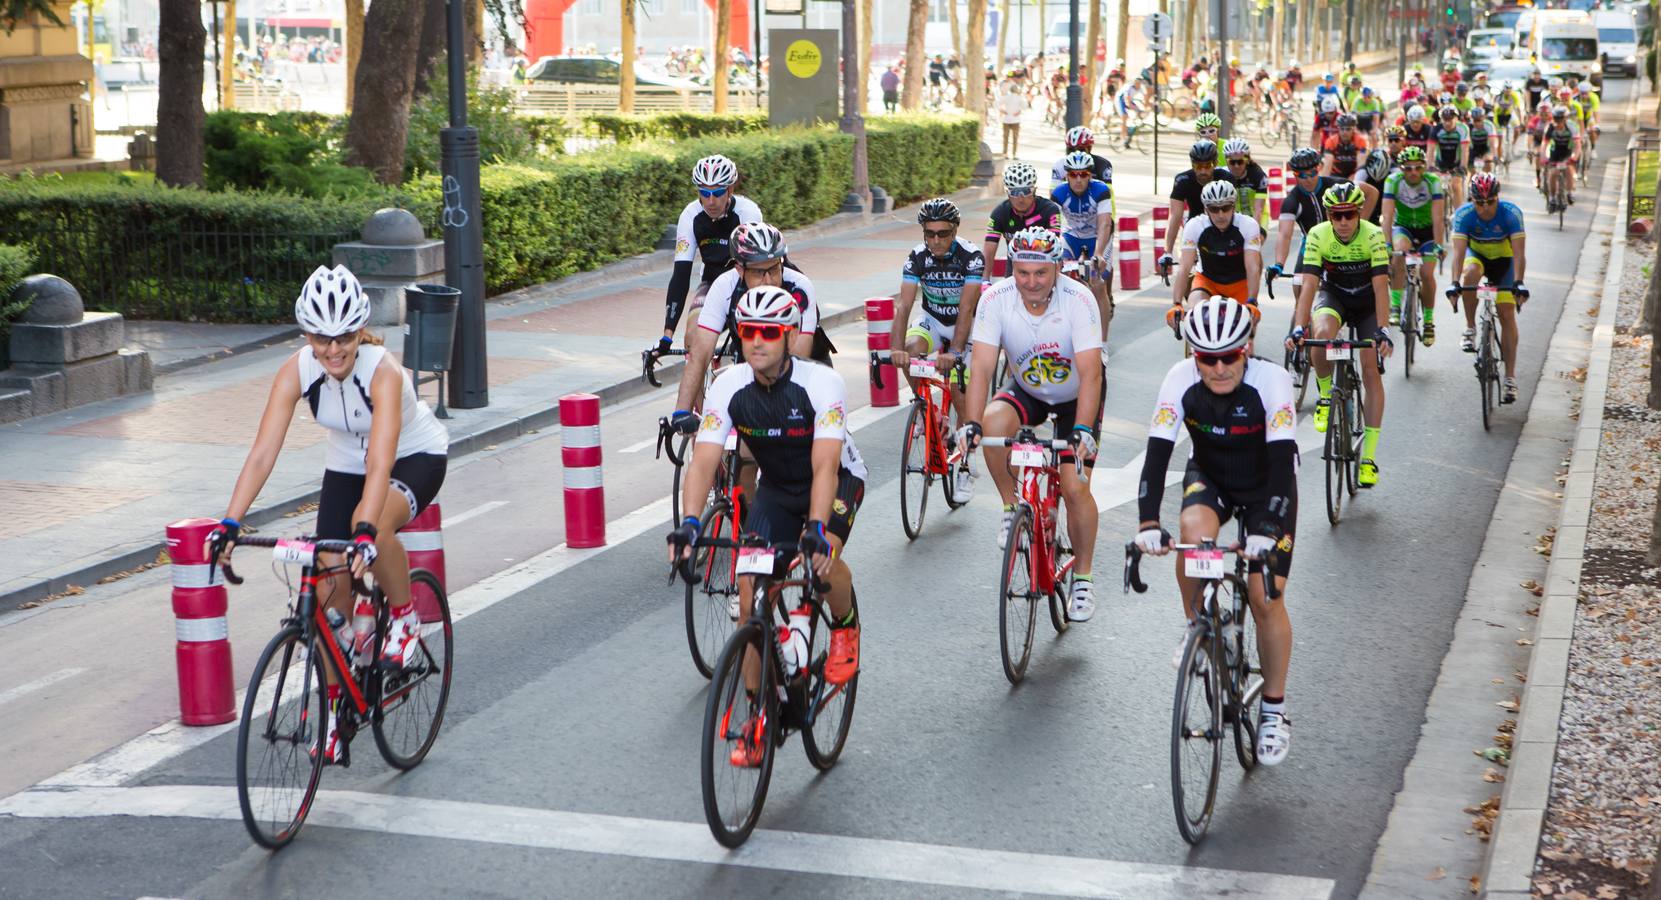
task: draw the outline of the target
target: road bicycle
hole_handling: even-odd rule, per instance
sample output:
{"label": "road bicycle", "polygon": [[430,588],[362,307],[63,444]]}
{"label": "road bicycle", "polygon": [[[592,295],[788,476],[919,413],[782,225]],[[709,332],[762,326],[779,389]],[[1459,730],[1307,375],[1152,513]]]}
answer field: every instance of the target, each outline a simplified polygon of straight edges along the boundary
{"label": "road bicycle", "polygon": [[1402,257],[1405,275],[1400,312],[1400,326],[1404,339],[1403,370],[1405,378],[1410,379],[1417,348],[1423,333],[1423,325],[1420,293],[1422,276],[1423,254],[1412,251],[1404,253],[1391,252]]}
{"label": "road bicycle", "polygon": [[[949,508],[955,510],[968,501],[956,498],[955,473],[968,470],[965,454],[955,447],[951,423],[953,394],[951,384],[966,385],[966,368],[961,359],[948,371],[949,378],[944,378],[931,360],[913,357],[907,370],[915,386],[911,407],[902,436],[900,503],[903,530],[911,541],[920,535],[925,517],[929,491],[936,479],[940,480],[942,494]],[[890,351],[871,351],[870,356],[870,378],[879,390],[885,388],[881,369],[890,362]]]}
{"label": "road bicycle", "polygon": [[[740,615],[739,591],[736,572],[737,550],[711,547],[695,554],[689,565],[700,577],[685,581],[685,623],[689,647],[695,667],[706,679],[711,677],[719,655]],[[743,465],[735,432],[728,435],[709,500],[700,519],[700,537],[715,539],[725,535],[736,541],[748,508],[748,502],[738,475]]]}
{"label": "road bicycle", "polygon": [[[680,488],[683,464],[687,457],[693,435],[675,431],[667,417],[661,417],[658,426],[659,430],[654,458],[667,456],[672,464],[671,487],[671,527],[677,527],[682,519]],[[729,329],[711,357],[710,365],[704,376],[704,388],[706,392],[716,373],[729,361],[740,362],[740,349],[734,333]],[[655,388],[663,386],[656,376],[656,368],[664,357],[686,357],[688,350],[665,348],[657,343],[642,352],[643,379]]]}
{"label": "road bicycle", "polygon": [[[857,696],[858,673],[842,685],[831,685],[824,677],[831,627],[830,609],[821,596],[830,587],[810,574],[792,580],[788,574],[802,562],[795,541],[774,543],[750,534],[738,539],[700,538],[695,547],[737,552],[737,574],[752,576],[752,612],[729,638],[717,662],[707,696],[700,753],[700,780],[706,821],[717,842],[729,848],[743,845],[755,827],[765,801],[777,750],[793,731],[800,731],[809,763],[824,772],[836,765],[845,744]],[[683,564],[671,571],[689,580],[699,576]]]}
{"label": "road bicycle", "polygon": [[[1373,339],[1358,340],[1351,325],[1348,338],[1323,340],[1306,338],[1301,342],[1304,348],[1321,348],[1334,367],[1329,398],[1329,414],[1324,447],[1327,517],[1333,526],[1340,522],[1345,494],[1353,497],[1360,488],[1358,477],[1364,428],[1361,379],[1357,370],[1360,351],[1376,347]],[[1375,353],[1379,374],[1384,372],[1384,359]]]}
{"label": "road bicycle", "polygon": [[[442,724],[452,677],[453,625],[446,595],[434,574],[422,569],[411,570],[411,587],[421,621],[418,653],[412,666],[395,672],[376,665],[391,622],[382,590],[352,578],[352,598],[370,597],[376,610],[372,640],[354,654],[336,638],[345,621],[332,623],[317,597],[318,584],[349,572],[349,565],[323,565],[321,554],[347,554],[352,542],[337,540],[288,539],[243,535],[234,542],[237,546],[271,548],[276,563],[301,565],[299,585],[278,631],[257,659],[244,700],[237,740],[236,779],[243,821],[255,843],[276,851],[296,837],[311,807],[326,763],[323,745],[330,704],[326,671],[335,673],[343,691],[337,705],[337,733],[343,756],[333,765],[350,766],[350,739],[368,725],[381,756],[396,769],[411,770],[426,757]],[[243,584],[224,557],[219,566],[230,585]]]}
{"label": "road bicycle", "polygon": [[[1292,377],[1295,394],[1294,408],[1299,410],[1303,407],[1310,383],[1314,380],[1307,352],[1300,343],[1285,349],[1283,359],[1283,366]],[[1274,278],[1267,278],[1266,283],[1270,299],[1274,299]],[[1293,335],[1289,324],[1287,338]],[[1294,289],[1294,300],[1297,293]]]}
{"label": "road bicycle", "polygon": [[[1242,523],[1236,544],[1224,547],[1213,539],[1194,544],[1172,544],[1182,555],[1185,575],[1199,580],[1199,612],[1189,625],[1180,658],[1173,704],[1171,735],[1171,785],[1173,805],[1179,832],[1188,844],[1196,844],[1204,837],[1214,813],[1225,731],[1231,731],[1237,759],[1247,773],[1257,765],[1256,742],[1263,683],[1254,622],[1249,612],[1247,584],[1249,565],[1240,548],[1245,540],[1243,509],[1236,509],[1233,516]],[[1126,544],[1125,591],[1147,592],[1138,570],[1143,553],[1133,542]],[[1264,560],[1262,576],[1268,602],[1278,600],[1270,560]],[[1227,553],[1236,557],[1233,572],[1227,572],[1223,558]]]}
{"label": "road bicycle", "polygon": [[1558,162],[1548,162],[1547,170],[1546,189],[1548,215],[1557,213],[1560,231],[1563,230],[1566,211],[1572,197],[1572,188],[1575,172],[1571,167],[1567,177],[1553,178],[1550,173],[1571,165],[1570,161]]}
{"label": "road bicycle", "polygon": [[1481,396],[1482,423],[1485,431],[1490,430],[1492,413],[1501,401],[1501,366],[1503,355],[1498,324],[1494,308],[1499,290],[1484,278],[1479,285],[1472,287],[1461,287],[1461,291],[1474,291],[1478,303],[1476,343],[1474,366]]}
{"label": "road bicycle", "polygon": [[[1019,476],[1018,495],[1003,554],[999,585],[1000,649],[1004,672],[1011,684],[1018,684],[1023,678],[1030,660],[1038,606],[1047,598],[1051,622],[1058,635],[1069,630],[1067,584],[1075,561],[1065,521],[1059,521],[1060,484],[1059,453],[1070,448],[1066,440],[1041,441],[1031,428],[1023,428],[1013,437],[986,437],[980,442],[983,447],[1009,447],[1009,465]],[[1082,474],[1083,461],[1079,458],[1074,464]]]}

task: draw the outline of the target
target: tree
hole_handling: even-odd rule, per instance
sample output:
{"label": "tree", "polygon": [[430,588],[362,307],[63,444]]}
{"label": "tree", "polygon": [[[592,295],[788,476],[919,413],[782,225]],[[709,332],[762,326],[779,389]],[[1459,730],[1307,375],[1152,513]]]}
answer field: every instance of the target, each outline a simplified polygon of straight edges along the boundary
{"label": "tree", "polygon": [[[32,15],[42,18],[61,28],[67,24],[58,16],[52,0],[3,0],[0,4],[0,25],[8,36],[12,34],[18,25],[26,21]],[[95,7],[102,5],[94,2]]]}
{"label": "tree", "polygon": [[345,141],[347,163],[369,168],[380,182],[394,185],[402,178],[410,106],[414,93],[417,57],[422,21],[428,4],[423,0],[374,0],[365,19],[365,46],[353,89],[357,103],[349,119]]}
{"label": "tree", "polygon": [[962,61],[962,77],[966,80],[967,94],[967,108],[983,118],[987,110],[987,99],[984,51],[986,40],[986,24],[987,0],[969,0],[967,10],[968,19],[965,40],[966,44]]}
{"label": "tree", "polygon": [[902,109],[913,111],[920,107],[927,64],[924,43],[930,0],[910,0],[905,58],[905,76],[902,95]]}
{"label": "tree", "polygon": [[946,0],[949,13],[949,20],[953,52],[960,64],[964,61],[964,50],[959,11],[960,0]]}
{"label": "tree", "polygon": [[1086,46],[1081,56],[1083,79],[1081,86],[1083,114],[1081,124],[1090,121],[1095,93],[1095,82],[1100,75],[1096,57],[1096,48],[1101,38],[1101,0],[1090,0]]}
{"label": "tree", "polygon": [[1015,0],[1003,0],[1000,4],[1001,13],[994,68],[996,72],[1002,73],[1004,65],[1008,58],[1006,49],[1012,9]]}
{"label": "tree", "polygon": [[860,90],[859,95],[859,111],[862,116],[868,115],[869,91],[872,57],[873,0],[860,0],[858,12],[858,66]]}
{"label": "tree", "polygon": [[1114,58],[1124,60],[1128,59],[1128,46],[1130,13],[1130,0],[1120,0],[1119,5]]}
{"label": "tree", "polygon": [[625,0],[621,5],[621,39],[622,59],[620,79],[619,112],[630,113],[634,112],[635,89],[636,19],[636,3],[632,0]]}
{"label": "tree", "polygon": [[1295,27],[1296,37],[1296,50],[1295,59],[1302,63],[1309,63],[1309,50],[1308,35],[1310,16],[1310,8],[1315,0],[1294,0],[1297,5],[1297,11]]}
{"label": "tree", "polygon": [[1283,40],[1285,16],[1285,0],[1273,0],[1273,10],[1270,25],[1269,48],[1269,60],[1271,65],[1279,69],[1283,64],[1282,44]]}
{"label": "tree", "polygon": [[346,108],[349,113],[353,105],[356,74],[362,55],[364,33],[365,7],[364,0],[345,0],[345,49],[346,71]]}
{"label": "tree", "polygon": [[206,31],[202,24],[200,0],[160,0],[158,54],[160,66],[158,86],[157,127],[159,143],[156,173],[159,180],[171,186],[201,185],[204,177],[203,127],[205,115],[202,103]]}
{"label": "tree", "polygon": [[731,5],[729,0],[717,0],[717,6],[714,53],[712,58],[713,72],[712,88],[714,97],[714,111],[717,115],[727,112],[728,72],[728,48],[730,43],[731,23]]}
{"label": "tree", "polygon": [[446,54],[448,40],[446,0],[422,0],[423,11],[419,20],[418,39],[416,47],[414,86],[412,97],[422,97],[434,89],[433,80],[439,80],[441,89],[447,75],[440,72],[438,60]]}
{"label": "tree", "polygon": [[464,29],[466,48],[466,61],[469,69],[476,69],[482,65],[484,46],[484,20],[485,6],[483,0],[468,0],[464,9]]}
{"label": "tree", "polygon": [[1185,0],[1186,11],[1185,22],[1183,29],[1183,40],[1182,61],[1190,65],[1195,61],[1196,55],[1194,51],[1195,34],[1198,29],[1198,7],[1206,0]]}
{"label": "tree", "polygon": [[236,0],[227,0],[223,7],[222,42],[220,59],[221,69],[216,75],[220,82],[221,108],[230,109],[235,107],[234,81],[236,34]]}

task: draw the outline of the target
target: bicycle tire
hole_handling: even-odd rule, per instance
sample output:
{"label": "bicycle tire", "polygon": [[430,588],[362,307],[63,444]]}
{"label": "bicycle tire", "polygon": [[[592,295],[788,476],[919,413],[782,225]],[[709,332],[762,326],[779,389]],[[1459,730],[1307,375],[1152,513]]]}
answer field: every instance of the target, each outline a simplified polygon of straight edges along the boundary
{"label": "bicycle tire", "polygon": [[[913,403],[907,417],[902,448],[900,490],[902,526],[908,540],[914,540],[920,535],[925,516],[929,489],[932,477],[927,470],[928,441],[922,430],[924,418],[921,404]],[[912,520],[911,509],[914,502],[917,516]]]}
{"label": "bicycle tire", "polygon": [[1490,430],[1493,405],[1490,384],[1497,380],[1492,353],[1492,344],[1490,332],[1490,321],[1485,317],[1479,321],[1479,330],[1478,357],[1476,366],[1481,396],[1482,423],[1485,431]]}
{"label": "bicycle tire", "polygon": [[[764,805],[776,751],[779,722],[775,665],[767,648],[771,642],[759,621],[751,620],[741,625],[724,648],[716,666],[707,694],[700,759],[701,790],[706,822],[719,844],[732,849],[743,844],[752,832]],[[733,766],[730,759],[732,737],[758,712],[763,716],[762,763],[753,769]],[[722,808],[717,773],[755,772],[754,786],[729,792],[734,804],[743,803],[731,817]],[[754,696],[744,690],[743,659],[747,650],[757,652],[761,666],[761,682]],[[745,715],[735,726],[729,712]]]}
{"label": "bicycle tire", "polygon": [[[857,672],[843,685],[834,688],[824,681],[823,671],[829,648],[830,612],[827,604],[819,604],[815,615],[810,655],[812,661],[808,697],[819,696],[810,725],[802,730],[804,751],[810,764],[817,770],[828,771],[836,764],[845,745],[855,706],[859,676]],[[857,610],[857,593],[850,587],[853,609]],[[822,732],[820,726],[826,723],[834,723],[828,731]],[[819,649],[821,635],[824,639],[823,650]]]}
{"label": "bicycle tire", "polygon": [[[731,611],[738,591],[736,572],[737,549],[728,548],[706,548],[696,552],[690,564],[701,579],[697,585],[688,583],[685,588],[685,624],[690,653],[696,669],[706,679],[711,677],[720,653],[731,634],[734,618]],[[726,526],[733,520],[729,506],[724,501],[711,504],[704,512],[699,538],[720,537],[723,530],[730,531],[733,538],[738,537],[738,528]]]}
{"label": "bicycle tire", "polygon": [[1362,387],[1352,367],[1346,377],[1345,404],[1345,418],[1348,429],[1348,445],[1349,449],[1346,468],[1346,486],[1350,496],[1355,496],[1360,489],[1359,478],[1359,469],[1364,428],[1364,415],[1360,400]]}
{"label": "bicycle tire", "polygon": [[[1182,653],[1174,696],[1171,733],[1171,784],[1173,805],[1179,832],[1188,844],[1196,844],[1204,837],[1215,807],[1221,757],[1219,691],[1216,683],[1218,669],[1209,634],[1203,629],[1190,629]],[[1203,780],[1203,790],[1190,797],[1188,775],[1200,776],[1193,783],[1197,788]],[[1203,700],[1203,712],[1197,716],[1190,716],[1195,699]],[[1195,742],[1204,742],[1205,750],[1193,753]]]}
{"label": "bicycle tire", "polygon": [[1237,760],[1245,771],[1252,771],[1257,764],[1256,741],[1263,683],[1261,663],[1257,646],[1255,619],[1250,610],[1248,585],[1232,574],[1226,578],[1234,601],[1232,615],[1239,628],[1233,640],[1235,665],[1231,667],[1229,702],[1234,708],[1232,728]]}
{"label": "bicycle tire", "polygon": [[1049,594],[1049,609],[1052,626],[1058,635],[1066,632],[1071,626],[1067,616],[1070,599],[1068,595],[1064,572],[1074,556],[1066,531],[1067,524],[1064,518],[1058,522],[1053,547],[1052,556],[1054,561],[1055,587]]}
{"label": "bicycle tire", "polygon": [[[1000,578],[999,625],[1001,661],[1005,675],[1012,685],[1020,683],[1029,664],[1036,619],[1036,601],[1031,554],[1032,509],[1023,503],[1018,505],[1011,521]],[[1024,585],[1017,591],[1013,591],[1017,585]]]}
{"label": "bicycle tire", "polygon": [[[369,699],[372,706],[371,727],[377,748],[390,766],[406,771],[420,764],[430,750],[441,728],[453,675],[453,623],[446,595],[436,576],[426,569],[416,568],[410,572],[412,590],[417,584],[427,589],[436,608],[436,617],[429,611],[423,618],[418,656],[413,666],[397,672],[376,669],[370,676]],[[399,733],[413,735],[413,740],[397,741]],[[436,687],[431,683],[436,674]]]}
{"label": "bicycle tire", "polygon": [[1343,469],[1345,462],[1344,442],[1338,438],[1344,428],[1341,406],[1337,401],[1338,390],[1334,390],[1333,396],[1329,397],[1329,412],[1327,428],[1324,435],[1325,489],[1326,510],[1329,524],[1336,526],[1341,520],[1346,477]]}
{"label": "bicycle tire", "polygon": [[1304,349],[1296,346],[1285,350],[1283,358],[1283,366],[1294,378],[1295,398],[1294,409],[1301,409],[1306,398],[1311,374]]}
{"label": "bicycle tire", "polygon": [[1408,279],[1405,284],[1402,305],[1401,328],[1403,335],[1403,378],[1410,380],[1418,337],[1422,330],[1418,298],[1419,284],[1418,279]]}
{"label": "bicycle tire", "polygon": [[[672,465],[671,506],[671,528],[679,527],[682,521],[681,500],[681,482],[683,465]],[[672,439],[676,441],[676,458],[687,461],[687,453],[692,440],[691,436],[682,435]]]}
{"label": "bicycle tire", "polygon": [[[328,713],[323,661],[315,638],[302,647],[303,632],[299,625],[291,623],[282,628],[264,648],[251,675],[239,723],[236,769],[238,798],[245,826],[256,845],[276,851],[290,843],[303,825],[317,790],[324,761],[318,750]],[[292,784],[272,785],[270,801],[282,801],[269,815],[255,808],[267,791],[255,780],[265,773],[278,777],[274,764],[280,762],[265,756],[250,770],[250,754],[260,747],[270,751],[275,740],[292,727],[294,736],[281,739],[290,745],[285,755],[302,766],[282,766],[283,770],[301,777]],[[291,677],[300,673],[298,703],[286,699]],[[264,723],[257,743],[251,738],[257,716]],[[284,712],[293,712],[296,718],[292,725],[279,726]],[[315,709],[306,708],[316,697]],[[308,730],[308,720],[318,726]]]}
{"label": "bicycle tire", "polygon": [[[946,475],[940,479],[943,496],[949,510],[959,509],[968,503],[969,499],[958,499],[955,492],[955,480],[957,471],[967,471],[969,465],[966,453],[964,459],[960,460],[956,469],[948,462]],[[942,443],[943,454],[949,458],[950,452],[945,443],[945,437],[954,433],[956,425],[952,418],[956,414],[947,403],[944,411]]]}

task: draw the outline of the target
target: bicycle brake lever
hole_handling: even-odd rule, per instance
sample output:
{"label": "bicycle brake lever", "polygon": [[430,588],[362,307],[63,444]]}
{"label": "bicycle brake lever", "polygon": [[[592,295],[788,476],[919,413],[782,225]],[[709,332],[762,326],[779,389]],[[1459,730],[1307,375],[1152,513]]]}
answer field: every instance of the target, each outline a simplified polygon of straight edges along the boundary
{"label": "bicycle brake lever", "polygon": [[236,574],[233,570],[229,562],[225,561],[220,564],[222,573],[229,584],[234,585],[240,585],[244,583],[244,579]]}

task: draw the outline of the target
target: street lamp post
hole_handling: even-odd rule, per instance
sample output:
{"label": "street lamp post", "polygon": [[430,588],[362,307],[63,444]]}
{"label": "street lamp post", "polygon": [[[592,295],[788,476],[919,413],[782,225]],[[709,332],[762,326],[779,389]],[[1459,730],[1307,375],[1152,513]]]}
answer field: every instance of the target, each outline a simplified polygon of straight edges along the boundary
{"label": "street lamp post", "polygon": [[841,208],[845,212],[857,212],[869,210],[871,203],[869,184],[866,129],[863,119],[859,112],[859,92],[864,88],[859,79],[856,0],[843,0],[842,31],[842,55],[844,98],[840,129],[854,137],[852,187]]}
{"label": "street lamp post", "polygon": [[484,305],[484,281],[480,195],[480,151],[478,131],[466,123],[465,45],[462,0],[447,0],[447,42],[450,127],[441,130],[442,216],[446,266],[446,284],[461,291],[448,394],[449,405],[463,410],[488,406],[487,355]]}
{"label": "street lamp post", "polygon": [[1079,0],[1070,0],[1069,64],[1066,94],[1065,125],[1070,129],[1081,125],[1083,120],[1082,99],[1082,89],[1079,82]]}

